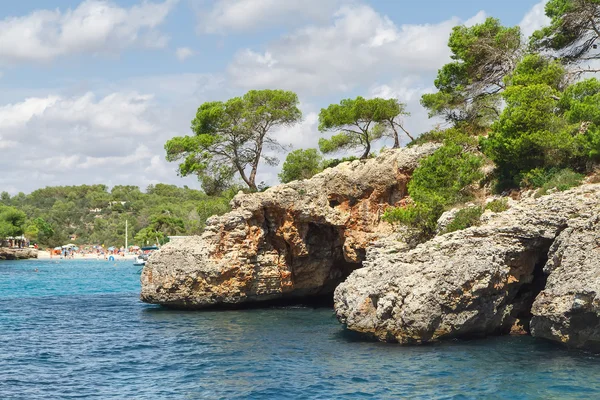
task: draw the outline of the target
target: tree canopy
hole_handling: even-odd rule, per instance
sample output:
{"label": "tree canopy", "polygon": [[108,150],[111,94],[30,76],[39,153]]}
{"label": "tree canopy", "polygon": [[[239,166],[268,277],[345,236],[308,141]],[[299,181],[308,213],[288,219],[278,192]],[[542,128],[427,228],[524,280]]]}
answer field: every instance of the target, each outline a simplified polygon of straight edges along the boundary
{"label": "tree canopy", "polygon": [[217,101],[204,103],[198,109],[196,116],[191,125],[194,136],[176,137],[168,141],[165,146],[168,161],[181,161],[178,172],[183,176],[197,173],[207,194],[215,194],[226,187],[236,173],[251,190],[257,190],[256,177],[259,164],[262,160],[271,165],[276,165],[279,161],[273,157],[266,156],[264,152],[265,148],[276,150],[284,148],[273,135],[273,129],[282,126],[289,126],[299,121],[302,115],[298,107],[298,99],[296,93],[280,90],[253,90],[240,97],[233,98],[225,102]]}
{"label": "tree canopy", "polygon": [[23,212],[13,207],[0,205],[0,238],[16,237],[22,235],[24,231],[24,227],[26,219],[26,214]]}
{"label": "tree canopy", "polygon": [[[53,247],[69,243],[123,246],[125,241],[125,221],[128,221],[128,244],[138,244],[155,243],[157,239],[162,242],[170,235],[190,235],[199,234],[203,231],[206,219],[213,215],[219,215],[229,211],[229,202],[235,191],[229,191],[222,196],[208,196],[201,191],[164,184],[149,185],[143,193],[137,186],[115,186],[110,191],[106,185],[50,187],[39,189],[27,195],[21,193],[12,197],[7,193],[0,196],[0,225],[3,227],[0,236],[12,236],[19,235],[24,231],[27,238],[41,245]],[[6,220],[10,221],[10,230],[6,230]]]}
{"label": "tree canopy", "polygon": [[338,104],[333,104],[321,110],[319,116],[319,131],[324,132],[334,131],[334,135],[330,139],[320,138],[319,143],[319,149],[326,154],[341,150],[358,148],[363,150],[361,158],[363,159],[369,156],[373,142],[385,136],[390,136],[394,138],[394,146],[399,147],[398,128],[412,138],[404,128],[400,120],[403,115],[408,115],[404,104],[395,99],[384,99],[380,98],[366,99],[360,96],[355,99],[344,99]]}
{"label": "tree canopy", "polygon": [[551,52],[567,64],[600,58],[600,53],[596,42],[600,37],[600,0],[550,0],[546,5],[545,10],[546,14],[551,20],[551,24],[535,32],[530,39],[530,45],[534,51],[547,51]]}
{"label": "tree canopy", "polygon": [[287,183],[295,180],[306,179],[310,178],[322,170],[322,164],[323,158],[316,149],[299,149],[293,151],[288,154],[282,168],[279,178],[282,183]]}
{"label": "tree canopy", "polygon": [[466,122],[473,125],[485,126],[500,113],[500,104],[498,95],[505,87],[503,80],[515,67],[522,53],[521,35],[519,27],[503,27],[497,19],[489,18],[483,23],[471,27],[458,26],[453,29],[448,44],[452,53],[451,57],[454,61],[445,65],[439,70],[435,83],[438,92],[422,95],[421,104],[429,110],[430,117],[441,116],[448,122],[457,123]]}

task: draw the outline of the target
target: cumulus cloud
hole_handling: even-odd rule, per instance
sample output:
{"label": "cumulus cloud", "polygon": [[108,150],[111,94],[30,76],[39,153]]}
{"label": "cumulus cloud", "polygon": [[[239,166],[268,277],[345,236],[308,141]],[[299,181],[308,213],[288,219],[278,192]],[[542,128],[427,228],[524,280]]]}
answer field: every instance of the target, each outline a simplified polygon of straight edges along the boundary
{"label": "cumulus cloud", "polygon": [[187,47],[181,47],[176,49],[176,57],[182,62],[194,55],[194,51],[191,49]]}
{"label": "cumulus cloud", "polygon": [[[173,126],[173,121],[165,121],[152,95],[123,91],[100,96],[92,92],[70,97],[59,95],[29,98],[0,107],[0,170],[12,172],[0,176],[0,187],[18,187],[22,190],[30,190],[43,185],[64,184],[105,183],[110,180],[114,183],[150,182],[156,171],[160,171],[160,177],[165,178],[163,171],[171,169],[171,182],[178,180],[174,172],[174,166],[169,166],[160,155],[164,142],[173,135],[169,128]],[[149,173],[144,172],[149,165],[153,167]],[[127,180],[120,181],[128,174]]]}
{"label": "cumulus cloud", "polygon": [[386,16],[382,16],[367,5],[350,5],[339,8],[329,26],[310,26],[285,36],[267,46],[265,51],[246,49],[239,51],[227,70],[234,84],[244,88],[267,87],[283,87],[303,93],[320,94],[335,91],[347,91],[383,76],[397,76],[417,74],[421,76],[431,75],[449,60],[448,38],[452,27],[462,22],[455,18],[437,24],[405,25],[398,26]]}
{"label": "cumulus cloud", "polygon": [[164,47],[169,39],[157,29],[163,22],[178,0],[166,0],[158,3],[146,2],[127,8],[123,8],[111,2],[103,0],[85,0],[76,9],[58,10],[37,10],[27,15],[19,17],[7,17],[0,21],[0,63],[7,64],[26,62],[49,61],[61,56],[82,53],[117,53],[126,48],[134,46],[149,47]]}
{"label": "cumulus cloud", "polygon": [[545,26],[550,24],[550,20],[545,14],[545,7],[548,0],[542,0],[541,2],[533,6],[531,10],[527,13],[521,21],[519,25],[523,34],[526,39],[537,30]]}
{"label": "cumulus cloud", "polygon": [[276,25],[280,25],[301,20],[323,20],[324,16],[328,16],[342,0],[217,0],[211,9],[199,13],[199,31],[207,33],[221,33],[250,31],[262,29]]}
{"label": "cumulus cloud", "polygon": [[42,124],[46,129],[55,127],[60,128],[68,124],[71,135],[71,139],[75,136],[85,136],[98,138],[109,137],[115,132],[126,132],[130,135],[146,135],[154,132],[155,128],[143,117],[149,108],[153,96],[134,93],[114,93],[97,100],[95,93],[89,92],[81,96],[69,98],[53,95],[42,98],[29,98],[21,102],[10,104],[0,107],[0,132],[4,132],[7,137],[22,137],[26,132],[39,133],[31,128]]}

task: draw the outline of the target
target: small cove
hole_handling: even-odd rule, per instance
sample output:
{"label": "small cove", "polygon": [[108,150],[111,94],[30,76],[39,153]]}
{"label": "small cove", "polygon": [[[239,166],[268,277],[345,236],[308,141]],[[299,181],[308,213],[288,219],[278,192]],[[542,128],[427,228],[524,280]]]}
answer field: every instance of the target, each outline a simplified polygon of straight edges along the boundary
{"label": "small cove", "polygon": [[577,351],[570,351],[551,343],[529,337],[495,337],[481,340],[455,341],[428,346],[408,347],[364,341],[346,331],[336,320],[331,309],[294,307],[227,311],[185,312],[147,305],[139,301],[139,268],[127,262],[61,260],[0,261],[0,399],[86,398],[95,399],[247,399],[323,399],[389,398],[446,399],[494,398],[511,399],[584,399],[600,397],[600,357]]}

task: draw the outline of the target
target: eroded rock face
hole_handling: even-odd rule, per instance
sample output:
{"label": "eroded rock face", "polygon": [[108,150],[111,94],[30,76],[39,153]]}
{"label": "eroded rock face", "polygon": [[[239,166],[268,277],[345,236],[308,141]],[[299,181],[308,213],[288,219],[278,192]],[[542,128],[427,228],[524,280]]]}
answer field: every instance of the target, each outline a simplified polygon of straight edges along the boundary
{"label": "eroded rock face", "polygon": [[560,342],[574,347],[600,351],[600,216],[596,215],[586,220],[578,219],[571,222],[568,227],[558,237],[551,249],[548,262],[544,268],[549,277],[545,288],[536,299],[532,309],[533,317],[531,323],[532,335]]}
{"label": "eroded rock face", "polygon": [[[339,320],[352,330],[375,336],[381,340],[412,344],[423,343],[446,338],[476,336],[490,334],[527,331],[534,299],[546,282],[543,270],[550,249],[557,236],[561,235],[557,243],[565,243],[565,237],[573,238],[570,229],[597,215],[600,208],[600,185],[586,185],[569,191],[538,198],[528,198],[513,206],[510,210],[488,217],[485,225],[440,236],[407,252],[396,246],[376,244],[368,250],[365,268],[355,271],[336,290],[334,296],[336,314]],[[581,316],[589,323],[598,318],[598,300],[594,293],[598,286],[598,268],[592,267],[593,253],[589,253],[588,264],[579,266],[586,271],[581,280],[588,276],[590,283],[578,282],[572,271],[564,274],[572,278],[566,286],[560,273],[560,268],[568,268],[564,262],[566,254],[575,263],[573,245],[552,246],[551,262],[555,269],[550,275],[549,286],[538,299],[534,308],[534,334],[546,337],[553,336],[542,332],[558,332],[559,326],[565,326],[565,310],[583,306]],[[597,325],[581,336],[598,336]]]}
{"label": "eroded rock face", "polygon": [[410,176],[421,158],[432,153],[439,145],[427,145],[400,150],[389,150],[374,159],[343,164],[320,173],[311,179],[278,186],[261,193],[236,196],[232,202],[233,210],[225,216],[210,218],[203,236],[170,243],[152,256],[141,277],[143,301],[177,307],[196,308],[319,295],[329,293],[353,270],[360,267],[369,244],[382,237],[392,233],[391,226],[380,221],[380,217],[386,207],[397,203],[407,196],[406,186]]}
{"label": "eroded rock face", "polygon": [[27,259],[38,258],[38,250],[34,249],[26,248],[21,249],[1,248],[0,246],[0,260],[12,260]]}

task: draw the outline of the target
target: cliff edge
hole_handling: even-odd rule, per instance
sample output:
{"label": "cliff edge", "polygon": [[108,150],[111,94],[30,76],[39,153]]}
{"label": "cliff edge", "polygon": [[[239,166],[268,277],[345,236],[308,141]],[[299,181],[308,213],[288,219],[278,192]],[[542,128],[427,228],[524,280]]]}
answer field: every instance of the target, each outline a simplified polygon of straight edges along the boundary
{"label": "cliff edge", "polygon": [[524,199],[507,211],[486,216],[487,222],[480,226],[439,236],[407,252],[396,251],[387,243],[377,243],[368,250],[364,268],[353,272],[334,292],[335,310],[339,320],[352,330],[375,337],[382,341],[417,344],[458,337],[465,338],[504,333],[526,333],[586,349],[600,349],[600,217],[600,185],[584,185],[568,191]]}
{"label": "cliff edge", "polygon": [[232,201],[232,211],[222,216],[210,218],[203,236],[168,244],[151,257],[141,276],[141,299],[146,302],[181,308],[203,308],[222,305],[234,305],[279,299],[304,298],[329,294],[354,270],[361,267],[368,247],[373,242],[392,233],[392,227],[379,219],[386,207],[398,204],[407,196],[407,184],[420,159],[433,153],[440,145],[431,144],[417,147],[385,151],[376,158],[346,163],[326,170],[310,179],[278,186],[261,193],[237,195]]}

